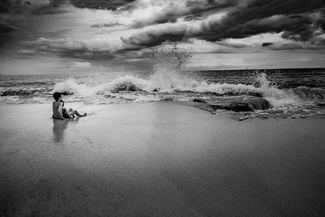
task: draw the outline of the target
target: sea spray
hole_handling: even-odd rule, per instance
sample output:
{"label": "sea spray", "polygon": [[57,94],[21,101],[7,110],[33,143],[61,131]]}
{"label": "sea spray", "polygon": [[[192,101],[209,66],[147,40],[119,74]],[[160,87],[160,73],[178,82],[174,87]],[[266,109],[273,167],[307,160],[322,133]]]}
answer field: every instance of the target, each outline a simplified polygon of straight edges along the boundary
{"label": "sea spray", "polygon": [[117,93],[121,91],[150,91],[150,85],[149,81],[132,76],[128,75],[124,76],[116,79],[111,82],[104,84],[100,85],[97,91],[97,92],[102,93],[109,93],[109,92],[113,93]]}
{"label": "sea spray", "polygon": [[283,90],[279,89],[277,83],[273,82],[273,83],[269,80],[267,78],[267,74],[263,72],[260,73],[259,74],[257,70],[256,72],[254,72],[255,77],[253,82],[253,86],[256,87],[256,91],[258,91],[263,97],[264,98],[269,101],[274,108],[277,108],[283,106],[290,105],[297,102],[294,96]]}
{"label": "sea spray", "polygon": [[198,82],[189,75],[183,74],[181,72],[183,67],[185,67],[188,61],[192,57],[191,50],[180,47],[176,42],[172,45],[166,44],[162,46],[156,47],[151,49],[151,53],[150,57],[154,64],[153,67],[153,74],[149,77],[152,89],[158,90],[162,92],[171,92],[177,90],[179,91],[186,90],[186,91],[194,87],[198,86]]}
{"label": "sea spray", "polygon": [[71,78],[68,79],[62,82],[60,82],[54,85],[54,87],[53,92],[57,92],[69,94],[73,94],[85,96],[90,96],[95,94],[96,92],[96,87],[92,87],[88,85],[80,83],[78,83],[75,79]]}

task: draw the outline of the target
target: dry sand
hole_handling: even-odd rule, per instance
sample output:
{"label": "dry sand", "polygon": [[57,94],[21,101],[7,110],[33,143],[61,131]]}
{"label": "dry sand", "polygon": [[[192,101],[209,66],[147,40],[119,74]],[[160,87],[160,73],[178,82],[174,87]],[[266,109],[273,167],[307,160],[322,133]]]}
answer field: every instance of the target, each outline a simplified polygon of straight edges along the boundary
{"label": "dry sand", "polygon": [[90,116],[72,121],[51,120],[51,105],[0,105],[0,216],[242,216],[322,216],[325,212],[325,118],[321,117],[295,120],[250,120],[239,122],[226,116],[212,115],[208,112],[173,102],[109,105],[98,106],[77,104],[69,105],[79,110],[88,112]]}

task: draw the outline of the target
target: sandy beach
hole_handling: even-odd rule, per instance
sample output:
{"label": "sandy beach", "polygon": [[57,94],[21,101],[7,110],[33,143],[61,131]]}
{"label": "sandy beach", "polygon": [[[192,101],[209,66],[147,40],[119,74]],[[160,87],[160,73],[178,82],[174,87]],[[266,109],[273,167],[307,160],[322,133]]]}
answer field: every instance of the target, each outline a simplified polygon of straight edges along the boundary
{"label": "sandy beach", "polygon": [[0,216],[322,216],[325,212],[325,117],[321,116],[295,120],[279,119],[237,121],[226,115],[213,115],[206,111],[174,102],[155,102],[100,105],[70,104],[66,106],[88,113],[88,117],[67,121],[55,120],[51,118],[51,105],[41,104],[0,105]]}

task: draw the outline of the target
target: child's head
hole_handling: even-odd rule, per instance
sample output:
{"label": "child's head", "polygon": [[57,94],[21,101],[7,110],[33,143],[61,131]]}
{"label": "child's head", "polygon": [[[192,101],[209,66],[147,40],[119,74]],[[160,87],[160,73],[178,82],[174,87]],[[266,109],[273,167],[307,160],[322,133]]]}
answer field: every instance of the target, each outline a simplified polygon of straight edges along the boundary
{"label": "child's head", "polygon": [[57,101],[62,97],[61,93],[56,92],[53,94],[53,98]]}

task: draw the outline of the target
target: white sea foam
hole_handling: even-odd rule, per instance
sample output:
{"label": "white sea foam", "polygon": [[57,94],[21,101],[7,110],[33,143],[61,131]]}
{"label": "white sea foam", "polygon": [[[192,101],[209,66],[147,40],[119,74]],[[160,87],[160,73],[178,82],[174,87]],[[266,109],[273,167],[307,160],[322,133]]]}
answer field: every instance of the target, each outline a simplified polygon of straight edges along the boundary
{"label": "white sea foam", "polygon": [[[158,70],[147,79],[140,78],[130,75],[120,77],[111,81],[103,76],[100,81],[96,80],[93,76],[88,80],[83,79],[81,83],[75,79],[69,79],[59,83],[55,84],[53,91],[60,92],[74,93],[77,96],[87,97],[99,95],[109,95],[123,91],[143,91],[148,92],[159,91],[159,93],[180,91],[184,91],[200,93],[233,94],[248,94],[254,92],[259,93],[275,107],[296,103],[298,102],[298,98],[294,93],[282,90],[276,87],[271,85],[264,73],[258,75],[256,79],[259,87],[255,87],[254,85],[236,84],[220,83],[209,83],[202,81],[200,82],[187,75],[187,76],[180,74],[177,70],[169,69],[167,70],[162,69]],[[155,100],[158,98],[151,95],[145,95],[137,96],[132,94],[127,97],[131,100],[140,101],[150,101]]]}
{"label": "white sea foam", "polygon": [[56,92],[64,92],[84,96],[88,96],[96,94],[96,87],[89,86],[85,84],[79,83],[74,79],[72,78],[70,78],[62,82],[55,84],[53,91]]}

